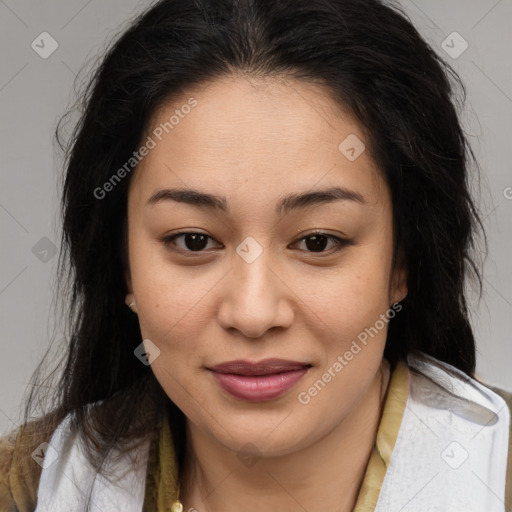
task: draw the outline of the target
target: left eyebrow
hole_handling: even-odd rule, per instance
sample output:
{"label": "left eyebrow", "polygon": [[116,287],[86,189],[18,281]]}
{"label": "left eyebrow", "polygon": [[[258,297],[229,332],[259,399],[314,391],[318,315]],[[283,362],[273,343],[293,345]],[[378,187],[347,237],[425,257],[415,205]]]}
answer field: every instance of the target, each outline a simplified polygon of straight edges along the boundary
{"label": "left eyebrow", "polygon": [[[353,201],[366,205],[366,201],[360,193],[348,189],[344,187],[332,187],[327,189],[317,190],[300,193],[290,194],[280,198],[275,208],[276,214],[283,215],[292,210],[295,210],[315,205],[325,204],[337,201]],[[191,189],[175,188],[173,189],[163,189],[153,194],[146,203],[146,206],[151,205],[151,206],[164,201],[172,201],[184,203],[210,210],[216,210],[228,213],[230,212],[226,197],[207,193]]]}
{"label": "left eyebrow", "polygon": [[348,189],[344,187],[332,187],[327,189],[310,191],[305,193],[291,194],[282,198],[278,203],[276,207],[276,213],[283,215],[290,211],[315,205],[326,204],[338,201],[354,201],[363,204],[367,204],[364,198],[360,193]]}

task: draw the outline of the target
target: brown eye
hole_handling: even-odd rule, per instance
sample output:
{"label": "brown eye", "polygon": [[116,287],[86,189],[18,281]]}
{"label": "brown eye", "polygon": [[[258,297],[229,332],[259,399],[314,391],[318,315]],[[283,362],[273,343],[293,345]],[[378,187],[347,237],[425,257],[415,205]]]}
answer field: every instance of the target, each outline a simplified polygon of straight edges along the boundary
{"label": "brown eye", "polygon": [[174,246],[178,245],[174,242],[181,237],[183,241],[183,245],[177,247],[177,249],[186,252],[199,252],[203,251],[206,247],[209,239],[214,240],[210,237],[202,233],[192,232],[188,232],[184,233],[180,233],[167,237],[165,237],[162,241],[166,247],[174,250]]}
{"label": "brown eye", "polygon": [[[342,239],[336,236],[320,232],[318,232],[301,238],[298,242],[305,241],[306,251],[314,253],[330,253],[335,252],[339,250],[345,246],[351,243],[349,240]],[[334,251],[325,250],[329,243],[329,241],[334,242]]]}
{"label": "brown eye", "polygon": [[328,244],[329,240],[329,237],[324,235],[316,235],[310,236],[305,238],[306,242],[306,246],[308,250],[315,252],[322,252]]}

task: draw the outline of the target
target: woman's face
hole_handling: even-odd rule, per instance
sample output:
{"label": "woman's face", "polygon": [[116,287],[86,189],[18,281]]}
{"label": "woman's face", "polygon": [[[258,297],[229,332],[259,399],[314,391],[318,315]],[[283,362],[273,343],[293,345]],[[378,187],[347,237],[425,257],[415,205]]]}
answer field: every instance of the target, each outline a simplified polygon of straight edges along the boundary
{"label": "woman's face", "polygon": [[[129,275],[126,279],[134,301],[154,374],[171,400],[183,411],[194,431],[236,452],[249,442],[263,455],[287,454],[310,445],[340,425],[346,416],[363,400],[381,364],[389,319],[396,313],[390,306],[406,295],[404,272],[392,273],[392,205],[388,187],[364,146],[365,136],[360,126],[317,87],[296,81],[272,80],[249,82],[246,78],[225,77],[159,108],[142,143],[149,148],[133,176],[128,197]],[[232,375],[247,372],[241,365],[218,373],[210,369],[218,364],[239,360],[258,362],[271,358],[283,359],[299,366],[255,368],[256,376]]]}

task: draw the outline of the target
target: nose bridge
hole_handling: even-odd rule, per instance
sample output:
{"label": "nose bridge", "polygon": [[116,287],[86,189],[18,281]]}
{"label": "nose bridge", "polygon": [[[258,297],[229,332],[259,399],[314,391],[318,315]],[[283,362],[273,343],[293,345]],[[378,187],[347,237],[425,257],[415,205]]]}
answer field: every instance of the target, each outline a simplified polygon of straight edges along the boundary
{"label": "nose bridge", "polygon": [[[234,275],[238,285],[233,288],[240,290],[239,299],[247,299],[255,301],[263,301],[260,307],[264,304],[271,302],[274,296],[272,292],[275,288],[272,282],[275,278],[274,273],[271,266],[276,264],[271,259],[269,249],[262,250],[260,255],[254,255],[255,248],[250,247],[246,254],[250,258],[245,260],[244,256],[239,256],[234,258]],[[245,249],[240,248],[236,250],[241,252]]]}
{"label": "nose bridge", "polygon": [[247,237],[237,248],[233,260],[233,267],[230,280],[220,310],[220,321],[225,328],[233,327],[242,332],[249,337],[259,337],[272,327],[277,326],[289,326],[293,319],[293,312],[286,292],[287,288],[278,277],[278,269],[269,249],[264,247],[253,238]]}

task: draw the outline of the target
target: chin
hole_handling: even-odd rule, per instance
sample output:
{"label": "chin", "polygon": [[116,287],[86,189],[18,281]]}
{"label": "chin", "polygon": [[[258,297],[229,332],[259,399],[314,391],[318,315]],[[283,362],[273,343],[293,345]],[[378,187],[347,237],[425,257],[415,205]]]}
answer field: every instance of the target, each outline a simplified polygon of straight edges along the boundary
{"label": "chin", "polygon": [[[226,448],[233,451],[241,456],[266,457],[275,457],[284,456],[307,447],[315,441],[316,436],[305,429],[304,422],[293,426],[287,421],[282,422],[286,415],[281,414],[271,420],[259,421],[254,417],[249,423],[246,416],[243,421],[224,422],[221,427],[217,424],[211,426],[210,435]],[[322,434],[317,429],[318,437]]]}

